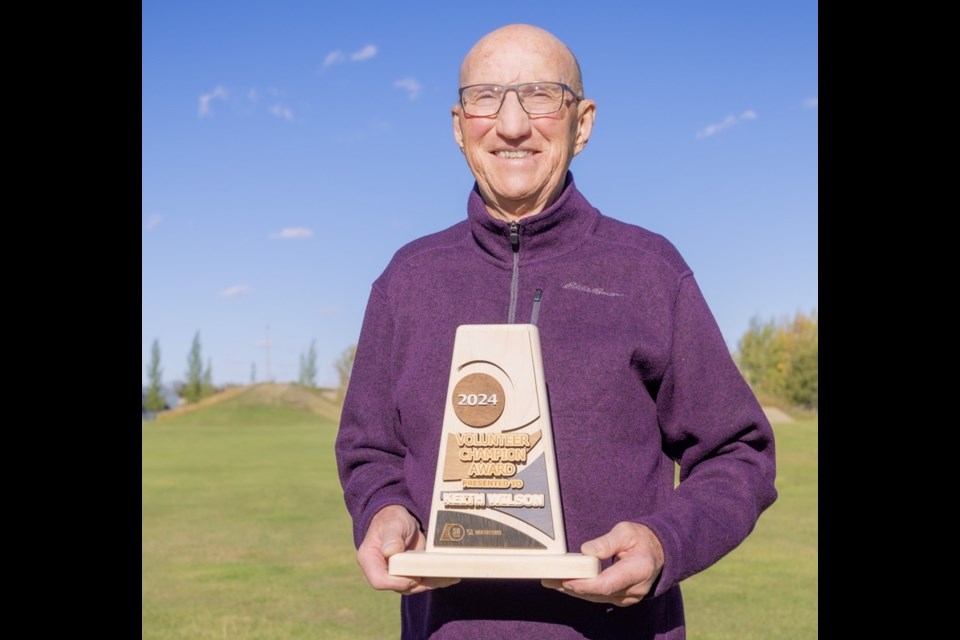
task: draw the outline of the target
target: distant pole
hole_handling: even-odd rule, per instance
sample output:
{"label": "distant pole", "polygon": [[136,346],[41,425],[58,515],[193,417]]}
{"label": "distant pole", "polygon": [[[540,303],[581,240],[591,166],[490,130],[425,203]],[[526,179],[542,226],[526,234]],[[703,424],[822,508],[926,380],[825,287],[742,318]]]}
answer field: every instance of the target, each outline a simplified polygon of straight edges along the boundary
{"label": "distant pole", "polygon": [[269,383],[273,381],[271,372],[270,353],[271,345],[272,347],[270,336],[270,328],[268,324],[266,327],[266,337],[264,346],[266,354],[266,368],[265,366],[266,379]]}

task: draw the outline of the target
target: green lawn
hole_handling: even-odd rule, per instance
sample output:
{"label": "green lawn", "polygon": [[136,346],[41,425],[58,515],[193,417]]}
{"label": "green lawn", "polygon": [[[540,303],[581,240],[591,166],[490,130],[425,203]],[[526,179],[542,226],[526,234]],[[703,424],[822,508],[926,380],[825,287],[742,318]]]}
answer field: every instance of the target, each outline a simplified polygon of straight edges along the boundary
{"label": "green lawn", "polygon": [[[399,595],[368,588],[355,562],[350,523],[342,501],[333,454],[336,423],[306,411],[280,406],[248,406],[228,402],[173,419],[142,424],[142,640],[189,639],[386,639],[399,637]],[[684,583],[689,637],[693,640],[818,637],[818,421],[777,425],[780,499],[762,518],[751,538],[717,565]]]}
{"label": "green lawn", "polygon": [[692,640],[796,640],[818,638],[818,421],[805,421],[774,426],[777,440],[778,475],[776,483],[779,493],[778,501],[762,515],[753,533],[743,544],[708,570],[685,581],[682,586],[687,613],[688,635]]}

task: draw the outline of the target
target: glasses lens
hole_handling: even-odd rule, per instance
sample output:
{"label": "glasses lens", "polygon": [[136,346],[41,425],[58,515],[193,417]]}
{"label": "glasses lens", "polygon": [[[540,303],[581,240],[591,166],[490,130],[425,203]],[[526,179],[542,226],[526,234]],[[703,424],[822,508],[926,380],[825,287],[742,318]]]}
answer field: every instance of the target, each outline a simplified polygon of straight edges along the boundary
{"label": "glasses lens", "polygon": [[563,106],[564,88],[560,83],[529,83],[520,85],[517,90],[522,105],[529,114],[549,114],[557,111]]}
{"label": "glasses lens", "polygon": [[464,109],[469,115],[484,116],[494,115],[499,111],[502,101],[504,93],[504,89],[498,85],[476,85],[463,89],[461,96]]}

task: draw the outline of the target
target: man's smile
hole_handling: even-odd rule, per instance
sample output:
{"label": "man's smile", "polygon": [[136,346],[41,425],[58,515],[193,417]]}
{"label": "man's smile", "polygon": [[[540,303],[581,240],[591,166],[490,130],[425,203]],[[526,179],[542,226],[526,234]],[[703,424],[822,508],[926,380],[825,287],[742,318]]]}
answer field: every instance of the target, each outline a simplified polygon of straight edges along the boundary
{"label": "man's smile", "polygon": [[502,151],[496,151],[495,155],[500,158],[506,158],[511,159],[524,158],[528,156],[533,155],[533,152],[528,150],[504,150]]}

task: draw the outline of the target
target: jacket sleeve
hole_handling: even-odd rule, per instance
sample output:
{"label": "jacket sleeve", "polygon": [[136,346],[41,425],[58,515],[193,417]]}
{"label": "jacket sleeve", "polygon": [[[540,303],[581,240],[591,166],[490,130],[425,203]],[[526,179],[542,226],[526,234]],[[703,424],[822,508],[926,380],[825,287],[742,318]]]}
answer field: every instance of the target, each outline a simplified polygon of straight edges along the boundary
{"label": "jacket sleeve", "polygon": [[709,567],[740,544],[753,529],[761,513],[776,501],[775,476],[775,452],[773,431],[759,403],[733,361],[714,318],[690,271],[680,279],[674,310],[671,354],[656,401],[665,452],[680,465],[680,482],[665,507],[642,521],[657,534],[664,548],[665,563],[654,594],[659,595],[686,578]]}
{"label": "jacket sleeve", "polygon": [[352,518],[355,544],[360,545],[372,517],[383,507],[394,504],[403,506],[415,513],[404,479],[404,447],[398,435],[398,414],[394,400],[393,321],[386,295],[379,284],[375,282],[368,301],[341,416],[335,447],[338,470],[347,509]]}

